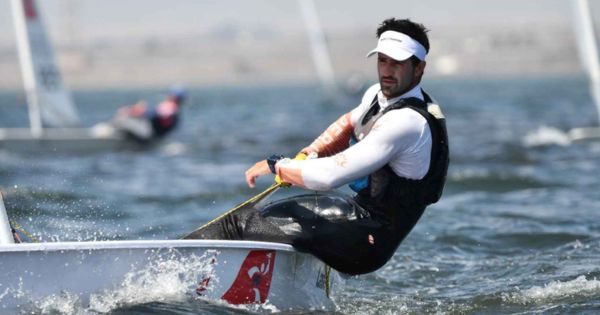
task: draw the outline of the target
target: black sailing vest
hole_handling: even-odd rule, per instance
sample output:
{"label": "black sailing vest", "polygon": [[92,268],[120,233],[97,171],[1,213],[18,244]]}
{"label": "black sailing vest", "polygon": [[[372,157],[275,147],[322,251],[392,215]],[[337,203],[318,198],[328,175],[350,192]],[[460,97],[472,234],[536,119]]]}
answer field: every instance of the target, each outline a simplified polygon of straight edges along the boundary
{"label": "black sailing vest", "polygon": [[150,119],[153,131],[155,137],[161,137],[163,136],[176,127],[179,120],[179,115],[180,114],[176,113],[170,117],[166,118],[161,117],[155,113]]}
{"label": "black sailing vest", "polygon": [[437,202],[441,197],[446,178],[449,161],[449,152],[448,139],[444,116],[440,108],[424,91],[425,101],[415,98],[402,99],[381,111],[376,95],[370,107],[363,115],[360,120],[360,125],[355,128],[353,136],[355,141],[360,141],[368,134],[377,120],[389,111],[408,107],[418,112],[427,120],[432,136],[432,145],[430,165],[427,174],[420,180],[404,178],[395,174],[388,164],[368,176],[368,186],[359,191],[355,198],[356,202],[372,214],[374,219],[386,225],[395,230],[403,230],[407,234],[419,218],[427,205]]}

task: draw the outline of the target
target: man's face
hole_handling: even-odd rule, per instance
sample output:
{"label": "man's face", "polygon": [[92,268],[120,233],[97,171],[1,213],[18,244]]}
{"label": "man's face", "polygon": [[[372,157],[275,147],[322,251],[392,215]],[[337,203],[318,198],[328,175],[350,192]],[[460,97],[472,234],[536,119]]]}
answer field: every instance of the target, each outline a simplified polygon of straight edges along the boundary
{"label": "man's face", "polygon": [[379,80],[382,92],[386,98],[391,98],[396,97],[401,95],[408,91],[418,84],[423,73],[425,62],[422,62],[415,67],[410,59],[410,58],[403,61],[395,60],[384,54],[378,52],[378,68]]}

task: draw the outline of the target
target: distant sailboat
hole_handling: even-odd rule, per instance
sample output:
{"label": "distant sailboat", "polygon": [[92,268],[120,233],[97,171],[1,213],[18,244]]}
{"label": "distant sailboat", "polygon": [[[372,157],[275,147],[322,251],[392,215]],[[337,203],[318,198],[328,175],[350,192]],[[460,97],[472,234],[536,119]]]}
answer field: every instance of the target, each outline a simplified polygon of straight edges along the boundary
{"label": "distant sailboat", "polygon": [[28,107],[30,128],[6,128],[0,129],[0,148],[19,149],[39,149],[44,146],[59,150],[63,149],[110,148],[123,142],[124,138],[113,130],[93,128],[83,128],[69,91],[64,84],[55,60],[54,52],[47,36],[39,9],[36,4],[35,0],[12,0],[13,18],[16,34],[19,57]]}
{"label": "distant sailboat", "polygon": [[[594,26],[591,14],[588,0],[574,0],[574,28],[582,65],[588,76],[590,81],[590,89],[593,100],[596,106],[599,120],[596,124],[600,125],[600,63],[598,53],[598,47],[594,30]],[[586,127],[575,128],[569,131],[568,135],[571,140],[596,139],[600,139],[600,126]]]}
{"label": "distant sailboat", "polygon": [[337,88],[336,87],[335,77],[333,67],[324,32],[323,32],[316,8],[313,0],[298,0],[304,21],[311,49],[313,61],[321,84],[327,93],[331,95],[335,94]]}

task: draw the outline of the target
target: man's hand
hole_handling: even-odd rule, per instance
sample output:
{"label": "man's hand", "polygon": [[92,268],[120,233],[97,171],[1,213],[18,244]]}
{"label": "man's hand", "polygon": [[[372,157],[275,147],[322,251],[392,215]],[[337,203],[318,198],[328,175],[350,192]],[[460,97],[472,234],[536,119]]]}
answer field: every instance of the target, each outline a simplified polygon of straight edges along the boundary
{"label": "man's hand", "polygon": [[266,160],[263,160],[256,163],[250,168],[245,172],[246,181],[248,185],[250,188],[254,188],[256,185],[256,179],[261,176],[268,174],[271,174],[269,167]]}
{"label": "man's hand", "polygon": [[[254,188],[256,185],[256,179],[261,176],[271,173],[267,160],[263,160],[256,163],[250,168],[245,172],[246,182],[250,188]],[[275,175],[275,182],[280,185],[285,186],[290,186],[290,184],[282,181],[279,175]],[[303,160],[307,159],[307,155],[304,153],[298,153],[294,159],[297,160]]]}

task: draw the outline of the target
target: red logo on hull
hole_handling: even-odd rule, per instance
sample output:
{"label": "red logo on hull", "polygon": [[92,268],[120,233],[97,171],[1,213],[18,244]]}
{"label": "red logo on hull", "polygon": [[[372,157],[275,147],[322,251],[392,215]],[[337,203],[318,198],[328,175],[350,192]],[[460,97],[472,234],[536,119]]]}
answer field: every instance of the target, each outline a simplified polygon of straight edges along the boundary
{"label": "red logo on hull", "polygon": [[37,15],[35,7],[35,4],[33,0],[23,0],[24,9],[26,18],[29,19],[34,19],[38,16]]}
{"label": "red logo on hull", "polygon": [[221,298],[232,304],[242,304],[265,303],[269,292],[275,261],[275,251],[271,250],[252,250],[248,255],[241,266],[237,276],[232,285]]}

